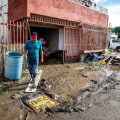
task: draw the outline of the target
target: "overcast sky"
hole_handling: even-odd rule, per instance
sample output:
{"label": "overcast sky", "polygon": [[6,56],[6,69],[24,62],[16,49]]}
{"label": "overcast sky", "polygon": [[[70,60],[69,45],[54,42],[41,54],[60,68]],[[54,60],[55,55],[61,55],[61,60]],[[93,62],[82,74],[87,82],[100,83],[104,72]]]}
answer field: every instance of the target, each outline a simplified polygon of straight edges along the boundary
{"label": "overcast sky", "polygon": [[108,9],[109,19],[109,23],[111,23],[112,27],[120,26],[120,0],[94,0],[96,3]]}

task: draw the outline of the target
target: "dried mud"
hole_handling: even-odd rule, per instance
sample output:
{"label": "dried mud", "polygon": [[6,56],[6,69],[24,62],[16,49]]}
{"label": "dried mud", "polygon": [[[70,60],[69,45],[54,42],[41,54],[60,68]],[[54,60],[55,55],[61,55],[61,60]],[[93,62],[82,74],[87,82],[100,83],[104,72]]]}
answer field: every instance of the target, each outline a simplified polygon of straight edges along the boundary
{"label": "dried mud", "polygon": [[[108,112],[109,110],[110,105],[118,109],[119,104],[120,106],[119,100],[113,99],[112,93],[113,95],[114,91],[119,96],[119,92],[118,89],[120,89],[119,84],[119,72],[120,68],[117,66],[110,66],[112,67],[107,66],[95,65],[89,66],[88,64],[82,63],[76,63],[72,64],[68,64],[46,65],[40,65],[38,68],[43,70],[43,73],[41,79],[45,79],[47,83],[48,87],[49,88],[46,88],[39,86],[37,90],[47,94],[50,95],[60,103],[60,105],[55,108],[49,109],[38,114],[34,113],[32,109],[29,108],[23,104],[20,98],[24,95],[29,93],[24,93],[25,88],[27,85],[26,83],[29,81],[30,77],[28,73],[26,71],[25,75],[20,81],[24,80],[24,82],[19,82],[9,89],[11,89],[12,90],[7,93],[1,93],[0,98],[0,120],[54,120],[89,120],[87,119],[96,120],[108,120],[108,118],[104,117],[99,118],[108,108]],[[109,119],[110,120],[118,120],[116,119]],[[103,113],[103,111],[104,107],[105,109]]]}

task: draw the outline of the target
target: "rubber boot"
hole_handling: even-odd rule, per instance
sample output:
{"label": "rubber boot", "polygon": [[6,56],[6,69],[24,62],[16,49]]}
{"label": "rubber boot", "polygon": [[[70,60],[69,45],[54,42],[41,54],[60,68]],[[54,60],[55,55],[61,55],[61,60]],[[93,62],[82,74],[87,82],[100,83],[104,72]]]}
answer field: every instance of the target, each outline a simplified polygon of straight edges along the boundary
{"label": "rubber boot", "polygon": [[36,88],[35,82],[36,78],[37,77],[33,77],[32,82],[33,86],[32,84],[32,88]]}
{"label": "rubber boot", "polygon": [[[33,75],[34,74],[30,73],[31,78],[30,79],[31,84],[34,84],[34,80]],[[31,80],[32,78],[32,82]]]}

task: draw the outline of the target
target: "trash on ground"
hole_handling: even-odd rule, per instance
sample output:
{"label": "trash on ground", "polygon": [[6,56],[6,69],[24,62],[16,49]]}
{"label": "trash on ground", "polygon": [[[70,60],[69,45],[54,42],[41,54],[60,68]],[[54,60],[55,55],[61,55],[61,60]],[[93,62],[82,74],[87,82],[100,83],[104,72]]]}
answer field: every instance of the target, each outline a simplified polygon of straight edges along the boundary
{"label": "trash on ground", "polygon": [[116,56],[120,53],[112,51],[107,52],[109,51],[105,52],[107,54],[103,54],[102,53],[101,58],[98,62],[99,64],[103,64],[104,66],[104,64],[108,65],[112,63],[111,62],[116,58]]}

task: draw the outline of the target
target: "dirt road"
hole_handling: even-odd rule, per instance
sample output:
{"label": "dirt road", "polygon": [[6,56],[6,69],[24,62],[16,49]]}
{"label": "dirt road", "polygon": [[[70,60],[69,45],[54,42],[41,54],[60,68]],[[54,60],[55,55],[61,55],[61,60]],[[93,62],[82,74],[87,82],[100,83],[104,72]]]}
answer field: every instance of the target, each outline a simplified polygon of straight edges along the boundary
{"label": "dirt road", "polygon": [[76,106],[73,107],[74,110],[70,112],[71,111],[64,113],[66,112],[60,112],[56,114],[52,114],[50,118],[47,120],[120,120],[120,72],[119,72],[112,74],[107,80],[107,81],[100,85],[98,89],[96,91],[95,88],[92,92],[92,88],[88,93],[88,91],[84,92],[87,94],[82,96],[86,98],[82,99],[81,95],[75,99],[77,100]]}
{"label": "dirt road", "polygon": [[53,109],[49,109],[36,115],[32,110],[22,103],[21,99],[21,96],[26,95],[24,92],[26,86],[30,76],[26,72],[24,77],[16,84],[14,86],[10,87],[10,91],[6,93],[1,93],[0,98],[0,120],[119,120],[119,111],[120,113],[119,107],[120,103],[119,102],[120,93],[119,92],[120,87],[119,82],[120,79],[118,70],[120,70],[119,66],[113,66],[109,67],[98,65],[95,63],[91,63],[87,64],[83,63],[77,63],[73,64],[69,64],[49,65],[43,65],[38,68],[43,70],[42,78],[40,79],[45,79],[49,86],[49,89],[44,89],[44,91],[42,91],[41,87],[38,88],[38,92],[39,91],[50,93],[60,104],[60,105]]}

